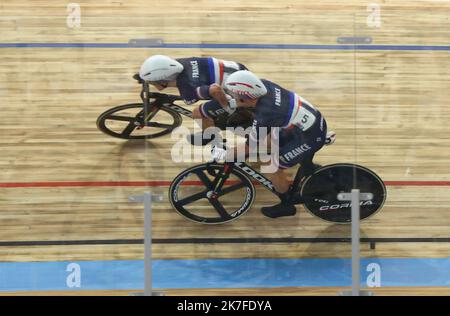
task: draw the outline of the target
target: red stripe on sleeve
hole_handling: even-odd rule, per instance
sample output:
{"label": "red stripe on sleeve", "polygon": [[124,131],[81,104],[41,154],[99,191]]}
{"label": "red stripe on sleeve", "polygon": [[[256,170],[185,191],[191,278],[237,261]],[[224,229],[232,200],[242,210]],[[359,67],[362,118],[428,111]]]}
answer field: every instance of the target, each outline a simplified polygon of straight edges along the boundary
{"label": "red stripe on sleeve", "polygon": [[222,84],[223,80],[224,68],[223,62],[221,61],[219,61],[219,72],[220,80],[219,84]]}

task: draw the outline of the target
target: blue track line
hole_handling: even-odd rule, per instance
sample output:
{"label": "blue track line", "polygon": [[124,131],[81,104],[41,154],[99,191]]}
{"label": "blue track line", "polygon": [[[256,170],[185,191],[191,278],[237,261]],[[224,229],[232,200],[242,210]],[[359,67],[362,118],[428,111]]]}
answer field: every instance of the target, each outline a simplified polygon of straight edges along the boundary
{"label": "blue track line", "polygon": [[326,45],[304,44],[235,44],[231,43],[215,44],[189,43],[168,43],[144,45],[130,45],[127,43],[0,43],[0,48],[166,48],[187,49],[191,48],[208,49],[260,49],[283,50],[367,50],[398,51],[450,51],[450,46],[442,45],[377,45]]}

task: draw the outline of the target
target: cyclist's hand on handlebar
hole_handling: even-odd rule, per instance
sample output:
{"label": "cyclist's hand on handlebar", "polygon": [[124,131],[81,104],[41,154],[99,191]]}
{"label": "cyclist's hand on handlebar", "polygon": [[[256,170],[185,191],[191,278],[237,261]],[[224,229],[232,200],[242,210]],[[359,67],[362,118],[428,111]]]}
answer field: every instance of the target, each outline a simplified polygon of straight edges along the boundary
{"label": "cyclist's hand on handlebar", "polygon": [[133,79],[137,80],[139,84],[145,83],[144,82],[144,80],[140,78],[142,77],[139,76],[139,73],[137,73],[133,75]]}

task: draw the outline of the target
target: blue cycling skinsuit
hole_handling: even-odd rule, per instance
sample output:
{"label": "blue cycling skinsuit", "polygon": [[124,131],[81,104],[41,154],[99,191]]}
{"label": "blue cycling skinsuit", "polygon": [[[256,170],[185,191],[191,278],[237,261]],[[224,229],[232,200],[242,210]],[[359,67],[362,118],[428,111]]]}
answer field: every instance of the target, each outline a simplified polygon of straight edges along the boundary
{"label": "blue cycling skinsuit", "polygon": [[[322,115],[313,105],[303,98],[295,93],[287,90],[269,80],[261,79],[267,90],[267,94],[259,99],[255,108],[255,116],[251,133],[250,132],[249,139],[257,143],[270,133],[272,137],[279,137],[279,167],[285,169],[300,163],[307,157],[312,157],[313,154],[322,148],[325,143],[327,130],[326,122]],[[279,128],[277,136],[274,132],[274,128]],[[263,136],[261,133],[267,133]]]}
{"label": "blue cycling skinsuit", "polygon": [[177,76],[176,84],[180,94],[186,104],[192,104],[200,100],[211,100],[201,105],[200,110],[201,115],[206,118],[214,118],[225,112],[219,102],[211,98],[209,94],[209,87],[213,84],[218,84],[222,86],[228,76],[234,72],[240,70],[248,70],[245,66],[237,62],[222,60],[211,57],[200,58],[195,57],[175,59],[182,64],[185,69]]}

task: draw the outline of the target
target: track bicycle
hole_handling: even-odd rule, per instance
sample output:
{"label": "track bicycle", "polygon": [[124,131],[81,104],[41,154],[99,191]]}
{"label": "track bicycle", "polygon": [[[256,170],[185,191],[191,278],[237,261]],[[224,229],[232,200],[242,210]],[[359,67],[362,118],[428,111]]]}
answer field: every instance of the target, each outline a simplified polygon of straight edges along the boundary
{"label": "track bicycle", "polygon": [[[221,163],[213,161],[188,168],[175,177],[169,189],[169,199],[174,209],[184,217],[192,221],[205,224],[217,224],[230,222],[242,216],[251,208],[256,196],[255,184],[258,184],[271,193],[279,196],[271,181],[244,162],[227,162]],[[338,163],[319,167],[312,162],[312,156],[297,171],[290,190],[294,204],[303,204],[304,208],[313,215],[329,222],[344,224],[351,223],[351,202],[340,201],[337,197],[339,193],[349,192],[354,188],[359,188],[361,192],[373,193],[373,199],[360,202],[360,219],[365,220],[379,211],[384,205],[387,193],[385,185],[381,178],[374,172],[365,167],[349,163]]]}
{"label": "track bicycle", "polygon": [[[107,110],[100,115],[97,120],[97,126],[99,130],[111,136],[124,139],[150,139],[160,137],[169,134],[176,128],[182,124],[182,116],[192,118],[192,111],[181,106],[174,102],[183,100],[180,96],[160,93],[150,92],[148,83],[139,78],[139,74],[132,77],[142,85],[140,96],[143,103],[133,103],[117,106]],[[222,130],[226,128],[227,120],[228,116],[225,111],[214,120],[215,125]]]}

